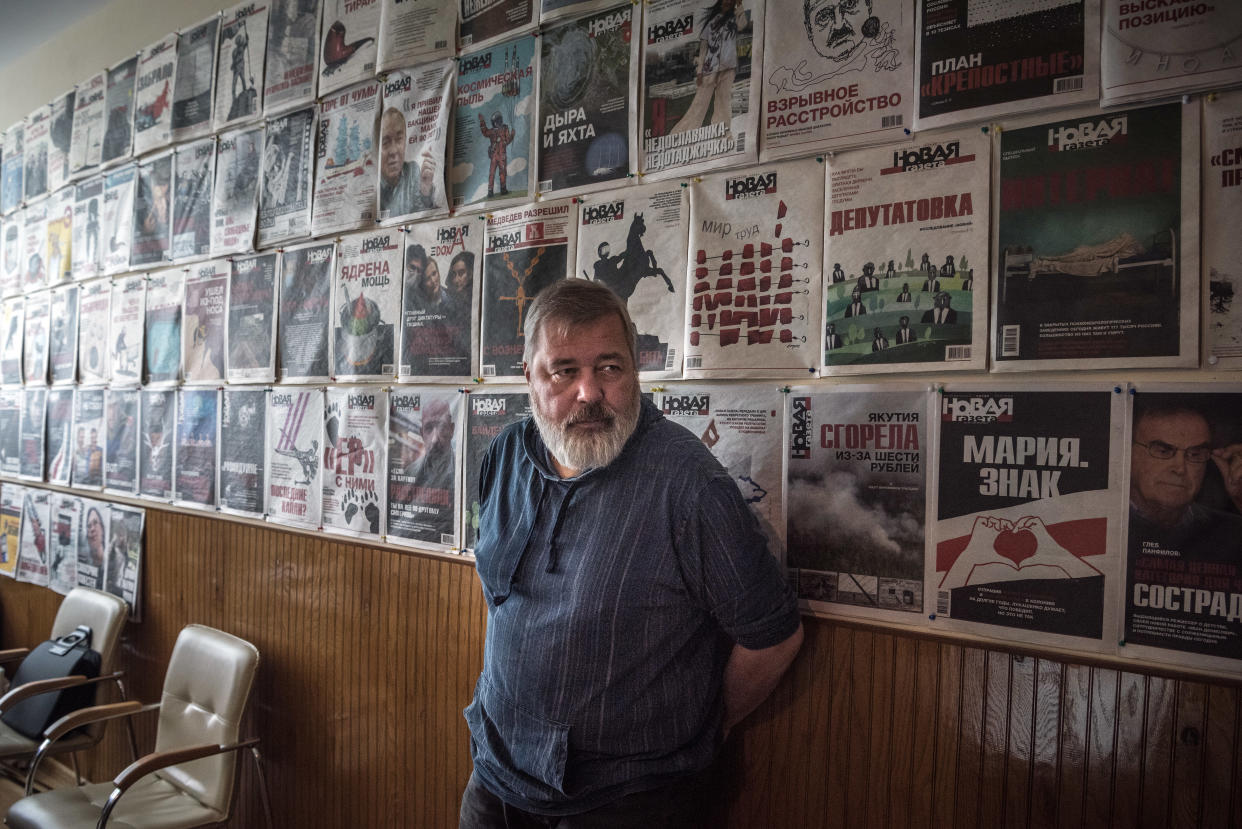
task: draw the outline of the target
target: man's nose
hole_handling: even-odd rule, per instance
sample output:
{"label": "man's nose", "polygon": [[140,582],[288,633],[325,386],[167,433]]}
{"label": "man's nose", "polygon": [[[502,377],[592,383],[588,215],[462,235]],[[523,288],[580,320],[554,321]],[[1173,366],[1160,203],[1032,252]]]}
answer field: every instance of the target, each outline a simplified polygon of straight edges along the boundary
{"label": "man's nose", "polygon": [[579,374],[577,389],[577,401],[589,403],[600,400],[603,396],[603,390],[594,372],[589,370],[585,370]]}

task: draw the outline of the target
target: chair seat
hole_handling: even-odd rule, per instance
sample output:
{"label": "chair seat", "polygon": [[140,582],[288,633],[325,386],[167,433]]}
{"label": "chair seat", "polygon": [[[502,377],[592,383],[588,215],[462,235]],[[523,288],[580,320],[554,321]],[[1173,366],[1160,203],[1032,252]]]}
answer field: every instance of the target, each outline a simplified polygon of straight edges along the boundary
{"label": "chair seat", "polygon": [[[207,807],[161,778],[150,776],[138,782],[125,793],[114,810],[108,825],[112,829],[147,829],[152,826],[161,829],[187,829],[221,822],[226,818],[221,812]],[[10,808],[4,823],[14,829],[95,829],[102,808],[113,789],[111,782],[49,791],[23,798]]]}
{"label": "chair seat", "polygon": [[[16,757],[28,758],[34,753],[40,742],[31,739],[16,731],[0,720],[0,760]],[[93,745],[95,741],[86,734],[73,734],[60,739],[49,749],[48,754],[52,755],[79,750]]]}

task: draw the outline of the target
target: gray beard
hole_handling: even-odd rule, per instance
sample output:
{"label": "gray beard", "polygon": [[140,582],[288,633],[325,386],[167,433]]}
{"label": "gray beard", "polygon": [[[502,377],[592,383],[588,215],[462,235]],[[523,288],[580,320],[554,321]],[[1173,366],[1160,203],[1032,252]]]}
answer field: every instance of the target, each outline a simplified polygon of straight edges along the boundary
{"label": "gray beard", "polygon": [[[631,404],[615,410],[602,402],[586,405],[569,416],[564,423],[555,423],[542,412],[535,396],[531,398],[533,418],[545,445],[553,458],[566,467],[580,471],[607,466],[616,459],[636,427],[639,418],[641,396],[636,386]],[[582,434],[569,432],[569,425],[584,419],[596,419],[602,416],[612,417],[611,427],[601,431]]]}

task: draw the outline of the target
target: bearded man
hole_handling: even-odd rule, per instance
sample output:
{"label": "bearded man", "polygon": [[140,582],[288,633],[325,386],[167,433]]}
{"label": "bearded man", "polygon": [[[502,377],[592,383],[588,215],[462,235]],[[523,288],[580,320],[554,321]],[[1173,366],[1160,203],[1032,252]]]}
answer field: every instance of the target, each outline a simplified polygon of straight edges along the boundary
{"label": "bearded man", "polygon": [[695,435],[668,420],[639,393],[635,333],[624,303],[603,284],[566,278],[541,291],[525,319],[524,369],[534,416],[504,430],[487,450],[480,478],[480,536],[475,555],[489,615],[483,667],[467,716],[475,770],[462,798],[462,829],[508,826],[593,826],[695,827],[710,815],[711,764],[727,732],[769,695],[801,645],[802,629],[793,597],[757,523],[732,480]]}

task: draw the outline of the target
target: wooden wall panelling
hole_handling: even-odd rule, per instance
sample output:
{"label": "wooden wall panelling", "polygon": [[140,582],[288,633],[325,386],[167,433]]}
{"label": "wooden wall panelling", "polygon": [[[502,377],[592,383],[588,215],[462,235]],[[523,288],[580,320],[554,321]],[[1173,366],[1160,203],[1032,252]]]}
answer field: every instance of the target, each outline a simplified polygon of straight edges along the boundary
{"label": "wooden wall panelling", "polygon": [[904,827],[910,819],[910,803],[916,757],[916,736],[920,733],[918,712],[924,708],[919,699],[919,651],[924,642],[894,635],[892,658],[890,668],[893,688],[891,730],[886,761],[888,767],[872,770],[884,790],[887,819],[883,825],[887,827]]}
{"label": "wooden wall panelling", "polygon": [[872,657],[876,634],[869,630],[851,629],[848,675],[844,677],[849,697],[847,750],[844,754],[846,770],[845,778],[846,786],[842,818],[844,825],[867,825],[867,795],[868,789],[867,764],[871,746],[873,684],[872,679]]}
{"label": "wooden wall panelling", "polygon": [[1146,827],[1169,827],[1170,810],[1169,791],[1177,683],[1164,677],[1147,677],[1147,686],[1143,752],[1141,756],[1141,787],[1140,825]]}
{"label": "wooden wall panelling", "polygon": [[865,813],[864,826],[887,827],[890,807],[889,775],[893,767],[892,749],[894,697],[897,691],[893,659],[893,635],[878,631],[872,638],[870,661],[869,712],[869,741],[864,762],[866,784]]}
{"label": "wooden wall panelling", "polygon": [[1089,721],[1090,685],[1091,667],[1083,665],[1070,664],[1065,666],[1061,697],[1060,768],[1058,790],[1058,826],[1071,827],[1082,827],[1082,815],[1085,786],[1086,760],[1086,740]]}
{"label": "wooden wall panelling", "polygon": [[1113,780],[1113,812],[1112,827],[1138,826],[1141,799],[1144,743],[1146,721],[1146,678],[1140,674],[1129,672],[1122,672],[1118,683],[1117,710],[1115,725],[1116,736],[1115,740],[1116,754],[1120,762],[1114,767]]}
{"label": "wooden wall panelling", "polygon": [[1009,661],[1009,709],[1006,753],[1000,760],[1005,766],[1005,781],[1002,823],[997,825],[1027,829],[1030,809],[1030,771],[1033,760],[1032,743],[1034,716],[1034,693],[1035,659],[1015,654]]}
{"label": "wooden wall panelling", "polygon": [[993,827],[1002,825],[1007,771],[1006,754],[1008,746],[1010,707],[1010,656],[1001,652],[985,652],[985,695],[982,727],[979,811],[976,825]]}
{"label": "wooden wall panelling", "polygon": [[1090,718],[1088,728],[1086,770],[1086,788],[1083,812],[1083,824],[1088,827],[1107,827],[1113,804],[1112,794],[1114,783],[1112,769],[1116,761],[1115,746],[1117,735],[1117,700],[1119,673],[1112,669],[1093,668],[1091,674]]}
{"label": "wooden wall panelling", "polygon": [[957,792],[957,762],[959,742],[959,724],[962,718],[961,701],[961,677],[963,648],[953,643],[943,643],[939,649],[940,662],[937,678],[937,692],[935,697],[936,715],[936,753],[932,771],[933,781],[933,826],[954,826],[954,808]]}
{"label": "wooden wall panelling", "polygon": [[1034,711],[1032,742],[1033,766],[1031,775],[1030,822],[1031,827],[1048,827],[1057,825],[1057,819],[1061,705],[1063,674],[1062,665],[1052,660],[1039,658],[1035,664]]}
{"label": "wooden wall panelling", "polygon": [[959,736],[957,760],[955,795],[955,815],[953,825],[963,827],[977,826],[982,791],[983,727],[986,705],[986,652],[980,647],[965,647],[958,680],[961,688],[958,724]]}
{"label": "wooden wall panelling", "polygon": [[910,773],[905,780],[895,780],[896,785],[905,784],[904,811],[894,823],[903,826],[929,826],[933,820],[934,792],[939,704],[939,674],[941,647],[936,641],[915,638],[916,654],[913,672],[914,676],[913,700],[914,706]]}
{"label": "wooden wall panelling", "polygon": [[1239,799],[1237,782],[1240,769],[1239,755],[1240,751],[1239,741],[1242,736],[1239,732],[1239,694],[1237,688],[1208,687],[1208,697],[1206,715],[1206,731],[1204,735],[1204,755],[1207,760],[1202,779],[1203,827],[1228,827],[1231,816],[1236,816],[1242,809],[1242,803]]}

